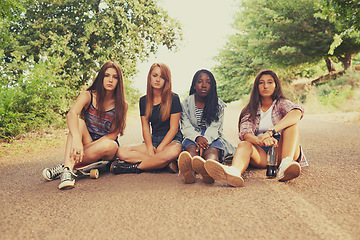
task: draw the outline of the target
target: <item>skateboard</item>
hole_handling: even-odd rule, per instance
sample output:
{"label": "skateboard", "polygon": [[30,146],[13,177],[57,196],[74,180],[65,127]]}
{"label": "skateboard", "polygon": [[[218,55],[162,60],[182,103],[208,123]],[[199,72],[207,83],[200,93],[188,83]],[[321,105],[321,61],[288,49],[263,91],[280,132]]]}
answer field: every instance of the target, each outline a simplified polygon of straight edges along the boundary
{"label": "skateboard", "polygon": [[229,155],[225,157],[222,163],[225,165],[231,166],[233,158],[233,155]]}
{"label": "skateboard", "polygon": [[95,179],[99,178],[100,174],[100,172],[104,172],[109,171],[110,166],[112,162],[113,161],[101,161],[103,160],[86,165],[80,165],[73,169],[74,170],[74,174],[78,176],[77,177],[85,176],[89,176],[90,178]]}

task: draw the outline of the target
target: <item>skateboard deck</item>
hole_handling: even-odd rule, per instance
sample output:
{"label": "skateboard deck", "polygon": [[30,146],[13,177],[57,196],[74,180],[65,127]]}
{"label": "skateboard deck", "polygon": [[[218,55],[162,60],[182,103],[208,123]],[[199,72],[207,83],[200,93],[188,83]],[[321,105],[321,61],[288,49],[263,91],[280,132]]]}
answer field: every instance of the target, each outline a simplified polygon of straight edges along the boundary
{"label": "skateboard deck", "polygon": [[86,165],[80,165],[74,168],[74,174],[78,176],[78,177],[83,176],[88,176],[93,179],[95,179],[99,178],[100,174],[100,172],[104,172],[108,171],[112,161],[101,161],[103,160]]}

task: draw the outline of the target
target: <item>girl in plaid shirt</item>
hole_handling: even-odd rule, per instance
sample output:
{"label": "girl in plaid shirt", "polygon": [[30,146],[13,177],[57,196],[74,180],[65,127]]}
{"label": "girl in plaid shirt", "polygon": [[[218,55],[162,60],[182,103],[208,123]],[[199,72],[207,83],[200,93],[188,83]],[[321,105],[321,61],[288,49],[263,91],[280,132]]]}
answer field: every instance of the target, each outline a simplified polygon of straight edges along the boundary
{"label": "girl in plaid shirt", "polygon": [[[280,82],[276,74],[270,70],[263,70],[256,76],[249,102],[245,108],[241,112],[239,120],[239,137],[241,141],[237,148],[233,159],[232,166],[228,166],[222,165],[215,161],[206,161],[205,167],[209,175],[215,179],[236,187],[245,185],[241,174],[248,168],[249,164],[258,168],[265,168],[267,164],[267,152],[271,146],[277,147],[278,159],[281,160],[277,177],[279,181],[286,181],[298,177],[301,172],[301,166],[307,166],[307,162],[299,142],[299,134],[298,123],[303,116],[304,110],[302,106],[294,104],[283,95]],[[274,136],[276,133],[280,133],[280,137]]]}

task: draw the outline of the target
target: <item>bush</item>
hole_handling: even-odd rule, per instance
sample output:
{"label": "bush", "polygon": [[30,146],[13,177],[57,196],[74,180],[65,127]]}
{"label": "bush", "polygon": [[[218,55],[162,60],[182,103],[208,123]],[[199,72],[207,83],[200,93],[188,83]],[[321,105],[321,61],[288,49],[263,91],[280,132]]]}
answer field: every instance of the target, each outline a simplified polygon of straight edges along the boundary
{"label": "bush", "polygon": [[[7,74],[0,75],[0,139],[10,139],[15,138],[19,135],[36,130],[50,128],[66,127],[65,119],[66,114],[80,92],[88,87],[84,86],[80,89],[74,89],[70,77],[62,74],[60,66],[65,62],[61,57],[43,58],[39,63],[35,64],[28,70],[24,71],[18,76]],[[125,82],[126,99],[130,105],[136,105],[140,97],[140,93],[132,88],[129,82]],[[6,69],[0,69],[5,74]]]}
{"label": "bush", "polygon": [[59,84],[61,81],[60,77],[55,75],[51,63],[43,62],[34,66],[30,73],[21,75],[16,84],[8,86],[2,86],[0,89],[0,115],[1,119],[0,126],[0,138],[5,138],[9,139],[30,131],[52,126],[56,127],[60,127],[64,126],[64,117],[69,107],[68,97],[73,95],[66,86]]}
{"label": "bush", "polygon": [[320,113],[343,112],[360,112],[360,107],[358,103],[360,100],[360,72],[352,71],[348,70],[343,76],[338,78],[316,86],[309,86],[301,91],[297,92],[298,98],[302,99],[308,110],[312,113]]}

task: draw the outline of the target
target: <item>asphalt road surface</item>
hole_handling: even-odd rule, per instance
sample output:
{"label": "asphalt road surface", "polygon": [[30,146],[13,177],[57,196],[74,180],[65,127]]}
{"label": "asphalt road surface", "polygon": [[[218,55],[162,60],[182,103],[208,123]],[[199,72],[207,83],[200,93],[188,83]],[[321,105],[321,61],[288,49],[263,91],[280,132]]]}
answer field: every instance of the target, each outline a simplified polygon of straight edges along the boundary
{"label": "asphalt road surface", "polygon": [[[53,148],[35,155],[22,155],[0,159],[0,239],[208,239],[360,239],[360,132],[359,125],[329,122],[324,119],[305,116],[300,123],[301,142],[310,166],[302,169],[302,173],[299,178],[283,183],[265,177],[265,169],[251,169],[244,174],[245,187],[234,188],[218,182],[210,185],[204,184],[199,176],[195,184],[184,184],[180,176],[166,172],[116,175],[104,173],[97,180],[86,178],[77,180],[75,189],[63,191],[58,190],[59,179],[48,183],[41,178],[42,169],[62,162],[65,147]],[[237,143],[237,120],[240,109],[230,106],[225,113],[224,133],[235,146]],[[120,140],[121,144],[137,143],[141,141],[140,119],[136,118],[129,121],[125,134]]]}

